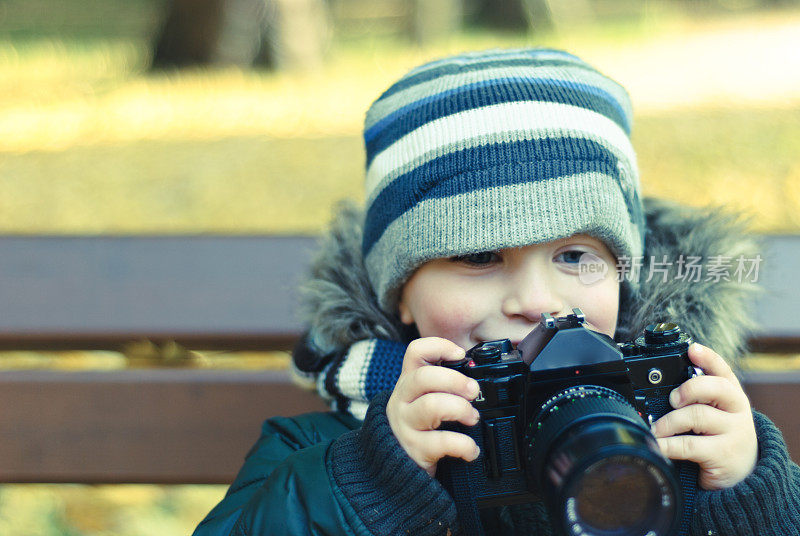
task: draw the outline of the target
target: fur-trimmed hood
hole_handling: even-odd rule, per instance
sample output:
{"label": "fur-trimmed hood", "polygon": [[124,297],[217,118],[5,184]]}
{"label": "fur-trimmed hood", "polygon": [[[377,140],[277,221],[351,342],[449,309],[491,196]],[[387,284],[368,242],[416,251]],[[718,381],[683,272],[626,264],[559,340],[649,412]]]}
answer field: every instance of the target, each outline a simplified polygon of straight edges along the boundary
{"label": "fur-trimmed hood", "polygon": [[[670,320],[677,322],[699,342],[712,348],[734,365],[746,351],[747,337],[755,327],[746,309],[756,285],[733,275],[737,260],[742,254],[746,260],[754,258],[760,248],[752,235],[748,234],[746,220],[720,209],[697,209],[654,198],[644,198],[646,219],[645,258],[639,291],[634,294],[626,284],[622,286],[616,341],[627,341],[640,333],[648,323]],[[302,287],[302,318],[309,330],[307,342],[317,354],[323,355],[341,351],[360,340],[372,338],[407,340],[410,334],[395,315],[381,310],[369,282],[361,253],[362,212],[351,203],[340,205],[329,232],[323,239],[312,266],[310,277]],[[676,279],[675,275],[679,267],[674,263],[680,257],[701,256],[702,273],[699,281],[692,282]],[[708,277],[706,267],[714,257],[727,257],[731,267],[729,281]],[[647,281],[651,259],[661,263],[665,259],[672,263],[666,278],[658,271]]]}

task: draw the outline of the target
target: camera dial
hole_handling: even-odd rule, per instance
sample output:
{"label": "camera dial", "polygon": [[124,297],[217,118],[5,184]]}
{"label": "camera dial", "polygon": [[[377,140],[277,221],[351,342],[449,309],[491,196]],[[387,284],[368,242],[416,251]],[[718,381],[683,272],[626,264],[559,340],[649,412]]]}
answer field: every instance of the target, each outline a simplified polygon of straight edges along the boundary
{"label": "camera dial", "polygon": [[661,322],[648,325],[645,329],[644,336],[645,344],[656,345],[670,344],[678,341],[681,333],[679,326],[675,323],[671,322]]}
{"label": "camera dial", "polygon": [[487,345],[476,348],[471,352],[470,356],[477,364],[482,365],[493,363],[499,361],[501,357],[501,349],[496,346]]}

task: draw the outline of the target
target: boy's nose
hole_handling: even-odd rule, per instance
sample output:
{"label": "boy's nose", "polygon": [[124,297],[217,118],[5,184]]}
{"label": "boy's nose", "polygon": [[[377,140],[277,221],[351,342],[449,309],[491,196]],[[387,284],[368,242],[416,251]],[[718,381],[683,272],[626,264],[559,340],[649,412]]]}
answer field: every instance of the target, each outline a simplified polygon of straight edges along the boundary
{"label": "boy's nose", "polygon": [[503,313],[510,317],[520,317],[533,323],[539,322],[543,313],[549,313],[554,316],[560,316],[565,306],[552,287],[547,281],[541,279],[516,286],[510,289],[502,305]]}

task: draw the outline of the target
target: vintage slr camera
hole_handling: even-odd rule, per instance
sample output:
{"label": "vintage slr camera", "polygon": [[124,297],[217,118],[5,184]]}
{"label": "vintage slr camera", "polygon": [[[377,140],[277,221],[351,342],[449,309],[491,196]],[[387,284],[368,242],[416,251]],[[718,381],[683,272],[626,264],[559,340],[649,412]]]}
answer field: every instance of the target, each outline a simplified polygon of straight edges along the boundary
{"label": "vintage slr camera", "polygon": [[437,477],[453,496],[465,534],[481,534],[480,509],[544,499],[553,529],[569,536],[608,535],[660,536],[687,533],[697,475],[696,463],[668,461],[660,452],[649,425],[671,409],[668,399],[671,390],[702,371],[692,365],[686,351],[693,340],[672,322],[652,324],[633,342],[617,344],[609,337],[583,327],[585,315],[576,307],[570,315],[556,318],[544,313],[540,324],[514,349],[508,339],[482,343],[469,350],[463,360],[443,364],[479,381],[480,393],[473,404],[482,417],[477,425],[469,427],[458,423],[445,423],[444,428],[469,434],[481,448],[481,456],[471,463],[448,457],[440,462]]}

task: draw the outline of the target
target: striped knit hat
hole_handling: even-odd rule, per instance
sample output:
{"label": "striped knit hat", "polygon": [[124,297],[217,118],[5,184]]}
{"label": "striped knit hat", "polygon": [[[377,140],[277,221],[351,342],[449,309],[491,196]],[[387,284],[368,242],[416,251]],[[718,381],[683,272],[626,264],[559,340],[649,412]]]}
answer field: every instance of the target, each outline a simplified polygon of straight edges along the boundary
{"label": "striped knit hat", "polygon": [[640,257],[644,251],[644,223],[636,158],[629,139],[632,111],[626,90],[575,56],[554,49],[486,50],[443,59],[414,69],[383,93],[367,112],[364,130],[367,157],[365,226],[362,247],[368,274],[383,309],[394,312],[400,288],[417,267],[432,259],[552,241],[582,232],[599,238],[617,256]]}

